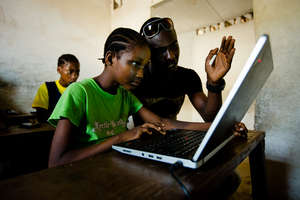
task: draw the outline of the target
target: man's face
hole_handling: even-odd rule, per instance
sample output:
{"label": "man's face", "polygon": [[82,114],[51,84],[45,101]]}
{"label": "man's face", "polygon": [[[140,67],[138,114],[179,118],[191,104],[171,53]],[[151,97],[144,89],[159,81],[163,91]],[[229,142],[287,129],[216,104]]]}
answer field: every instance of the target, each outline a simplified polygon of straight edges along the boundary
{"label": "man's face", "polygon": [[161,32],[152,38],[147,40],[151,47],[151,51],[152,53],[151,57],[152,65],[151,67],[153,71],[158,72],[163,72],[167,70],[168,69],[173,69],[177,67],[179,57],[179,53],[180,53],[177,39],[176,32],[173,30],[169,31],[161,30]]}

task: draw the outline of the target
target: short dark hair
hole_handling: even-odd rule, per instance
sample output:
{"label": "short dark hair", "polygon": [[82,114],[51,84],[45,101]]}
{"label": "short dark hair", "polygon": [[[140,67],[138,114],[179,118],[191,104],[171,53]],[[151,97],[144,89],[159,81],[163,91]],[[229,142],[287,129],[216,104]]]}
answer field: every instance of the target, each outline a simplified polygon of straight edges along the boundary
{"label": "short dark hair", "polygon": [[134,30],[127,28],[118,28],[111,32],[111,33],[108,37],[105,43],[104,48],[104,54],[102,59],[101,59],[104,64],[104,59],[106,54],[108,51],[112,51],[114,53],[118,56],[118,53],[123,50],[127,50],[135,45],[142,46],[147,46],[148,48],[148,44],[145,39],[139,33]]}
{"label": "short dark hair", "polygon": [[79,66],[79,60],[72,54],[65,54],[61,55],[58,59],[58,66],[62,66],[68,62],[72,63],[78,66]]}

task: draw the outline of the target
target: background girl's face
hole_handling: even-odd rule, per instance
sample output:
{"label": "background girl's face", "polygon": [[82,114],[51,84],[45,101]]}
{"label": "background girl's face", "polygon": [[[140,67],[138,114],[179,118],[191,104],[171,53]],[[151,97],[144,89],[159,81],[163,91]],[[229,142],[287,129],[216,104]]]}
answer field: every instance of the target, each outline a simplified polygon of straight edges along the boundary
{"label": "background girl's face", "polygon": [[136,88],[140,83],[143,77],[143,74],[144,66],[149,62],[151,53],[150,54],[150,49],[146,46],[137,46],[125,51],[119,52],[119,56],[114,56],[113,59],[113,63],[115,63],[115,80],[126,89],[130,90]]}
{"label": "background girl's face", "polygon": [[78,79],[80,70],[80,66],[71,62],[66,62],[64,65],[60,66],[58,66],[58,69],[57,69],[60,74],[61,75],[60,80],[63,86],[66,87],[70,84],[74,82]]}

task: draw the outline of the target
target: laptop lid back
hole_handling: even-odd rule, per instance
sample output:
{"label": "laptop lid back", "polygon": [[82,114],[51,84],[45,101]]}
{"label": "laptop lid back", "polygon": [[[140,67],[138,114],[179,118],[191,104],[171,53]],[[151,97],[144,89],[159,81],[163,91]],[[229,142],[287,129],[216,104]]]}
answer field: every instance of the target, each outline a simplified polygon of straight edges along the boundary
{"label": "laptop lid back", "polygon": [[268,77],[273,69],[273,63],[271,50],[268,37],[267,35],[262,35],[257,42],[249,58],[240,74],[232,88],[226,100],[220,109],[212,124],[202,142],[199,146],[196,152],[193,157],[193,161],[197,161],[199,158],[203,158],[211,152],[221,144],[227,139],[232,136],[232,129],[234,124],[241,121],[266,81]]}

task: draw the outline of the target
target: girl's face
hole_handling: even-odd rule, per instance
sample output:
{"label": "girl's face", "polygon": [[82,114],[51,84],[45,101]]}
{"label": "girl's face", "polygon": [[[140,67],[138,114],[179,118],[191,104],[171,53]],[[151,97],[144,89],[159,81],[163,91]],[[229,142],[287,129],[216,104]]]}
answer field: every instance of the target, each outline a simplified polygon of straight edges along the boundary
{"label": "girl's face", "polygon": [[149,61],[151,56],[150,49],[146,46],[136,46],[131,49],[121,52],[119,52],[119,58],[116,56],[113,57],[114,69],[115,81],[119,83],[121,85],[126,89],[130,90],[136,88],[140,83],[143,77],[143,73],[144,67]]}

